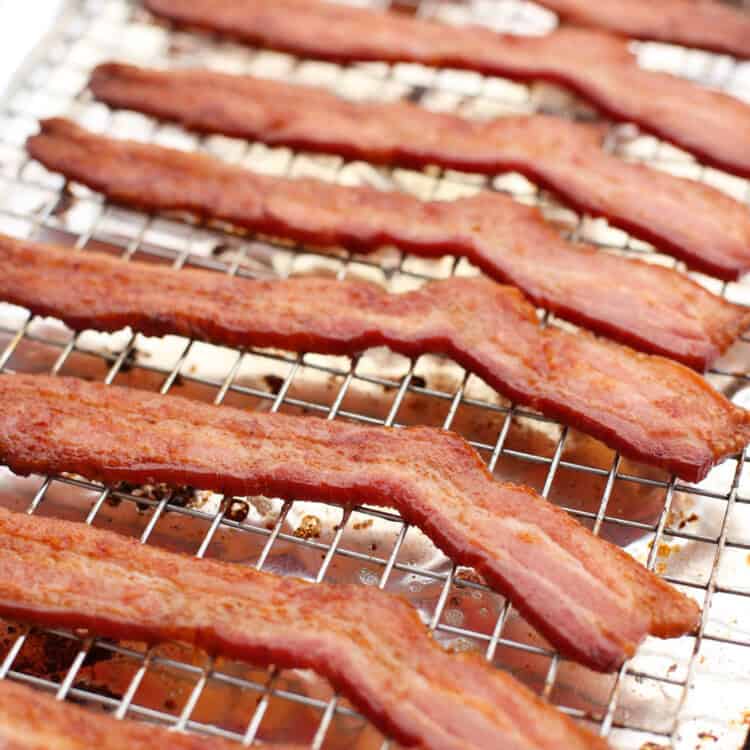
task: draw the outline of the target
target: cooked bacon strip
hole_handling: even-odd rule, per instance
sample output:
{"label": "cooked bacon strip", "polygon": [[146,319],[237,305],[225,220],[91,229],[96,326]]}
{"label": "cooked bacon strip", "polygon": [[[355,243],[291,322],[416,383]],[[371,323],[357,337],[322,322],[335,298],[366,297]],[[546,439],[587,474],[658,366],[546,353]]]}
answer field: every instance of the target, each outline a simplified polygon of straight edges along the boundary
{"label": "cooked bacon strip", "polygon": [[631,121],[695,154],[707,163],[744,176],[750,176],[750,107],[736,98],[697,86],[688,80],[639,68],[626,40],[600,32],[566,26],[542,37],[523,37],[499,34],[486,28],[449,26],[438,22],[318,0],[145,0],[146,7],[156,14],[182,24],[230,35],[250,43],[256,43],[302,55],[337,61],[364,61],[409,62],[466,69],[521,80],[542,79],[565,85],[617,119]]}
{"label": "cooked bacon strip", "polygon": [[605,29],[629,37],[675,43],[743,57],[750,57],[750,16],[724,3],[713,0],[660,0],[656,3],[646,0],[534,0],[556,13],[564,20],[583,26]]}
{"label": "cooked bacon strip", "polygon": [[259,664],[314,669],[326,678],[376,725],[404,745],[439,750],[468,750],[492,747],[510,750],[605,750],[609,745],[549,706],[509,675],[491,668],[477,653],[448,654],[429,637],[416,612],[404,599],[363,586],[317,584],[260,572],[241,566],[169,553],[91,526],[0,511],[0,613],[37,623],[89,628],[106,637],[160,641],[170,639],[193,643],[204,649]]}
{"label": "cooked bacon strip", "polygon": [[378,286],[363,282],[313,278],[265,281],[240,280],[205,271],[175,271],[146,264],[128,263],[93,254],[75,254],[45,246],[2,240],[0,244],[0,299],[22,305],[39,314],[56,316],[78,330],[90,327],[112,331],[128,325],[145,334],[195,336],[230,346],[270,346],[332,354],[350,354],[382,344],[412,357],[429,352],[446,353],[507,397],[589,432],[630,457],[668,469],[692,481],[703,477],[715,462],[741,449],[750,438],[750,414],[734,405],[687,368],[662,358],[644,355],[582,332],[574,334],[555,327],[540,328],[534,310],[516,291],[481,278],[456,278],[434,283],[407,294],[389,295]]}
{"label": "cooked bacon strip", "polygon": [[[122,750],[152,750],[156,747],[162,750],[240,750],[239,744],[212,737],[191,735],[170,731],[158,726],[134,721],[119,721],[107,715],[85,710],[73,704],[56,700],[52,696],[8,680],[1,680],[0,685],[0,747],[4,750]],[[274,744],[266,747],[270,750],[303,750],[300,746]],[[1,515],[11,521],[22,520],[19,516],[9,516],[4,510]],[[3,549],[0,555],[9,553],[9,549]],[[55,573],[55,579],[59,580],[60,573]]]}
{"label": "cooked bacon strip", "polygon": [[431,164],[492,174],[509,169],[517,170],[561,195],[575,208],[603,217],[700,269],[726,278],[735,278],[750,267],[750,212],[747,207],[711,187],[617,159],[602,151],[600,129],[547,116],[507,117],[485,122],[474,122],[448,114],[434,113],[406,102],[381,104],[348,102],[322,89],[198,70],[165,72],[109,63],[95,69],[90,88],[97,97],[113,106],[129,108],[171,119],[197,130],[250,138],[383,163],[396,163],[420,167]]}
{"label": "cooked bacon strip", "polygon": [[[243,496],[257,494],[338,504],[367,503],[395,507],[408,522],[421,528],[455,563],[473,566],[492,586],[511,599],[525,617],[562,652],[597,670],[616,670],[647,633],[669,638],[690,631],[697,623],[698,609],[695,603],[644,568],[623,551],[596,536],[528,488],[495,482],[477,454],[459,436],[432,428],[376,428],[288,415],[252,413],[226,407],[207,406],[190,400],[63,378],[27,375],[0,376],[0,459],[18,474],[68,471],[104,481],[163,482]],[[0,576],[20,580],[25,588],[33,588],[24,577]]]}
{"label": "cooked bacon strip", "polygon": [[367,253],[389,242],[416,254],[432,257],[451,252],[468,257],[495,278],[517,285],[536,303],[570,320],[647,351],[666,355],[702,370],[749,325],[748,311],[716,297],[678,272],[567,243],[531,209],[502,196],[486,193],[467,199],[426,203],[409,196],[363,188],[348,188],[316,181],[263,176],[202,156],[95,136],[64,120],[44,121],[41,134],[28,141],[29,152],[47,166],[121,201],[157,210],[186,209],[255,230],[280,233],[298,240],[328,244],[339,243]]}

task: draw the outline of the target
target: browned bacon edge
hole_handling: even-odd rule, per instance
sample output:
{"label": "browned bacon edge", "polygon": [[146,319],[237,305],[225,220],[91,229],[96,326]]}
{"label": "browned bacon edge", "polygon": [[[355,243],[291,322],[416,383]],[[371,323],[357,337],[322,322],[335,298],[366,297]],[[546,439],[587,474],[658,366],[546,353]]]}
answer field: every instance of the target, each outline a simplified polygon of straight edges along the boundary
{"label": "browned bacon edge", "polygon": [[[159,71],[112,63],[98,66],[89,82],[94,95],[113,106],[123,107],[174,120],[198,131],[219,133],[383,163],[422,167],[430,164],[490,174],[514,169],[563,196],[571,206],[607,220],[703,271],[734,280],[750,267],[750,212],[746,206],[706,184],[680,178],[605,154],[601,144],[602,129],[542,115],[507,117],[481,122],[430,111],[407,102],[372,103],[349,102],[322,89],[202,70]],[[563,239],[539,232],[539,217],[528,209],[517,209],[508,199],[496,209],[512,216],[510,229],[504,232],[494,224],[491,231],[504,246],[526,249],[542,242],[537,254],[545,256],[545,240],[553,248],[563,247]],[[595,284],[605,284],[607,296],[613,293],[613,285],[600,277],[613,272],[620,281],[627,268],[620,260],[621,272],[604,268],[606,261],[599,261],[584,277],[589,294]],[[591,257],[574,256],[567,250],[565,263],[577,260],[576,271],[593,262]],[[542,256],[536,266],[538,277],[543,276],[546,259]],[[544,278],[534,278],[537,286],[545,287]]]}
{"label": "browned bacon edge", "polygon": [[713,360],[748,324],[748,311],[715,297],[679,273],[567,243],[531,209],[490,192],[451,202],[422,202],[410,196],[364,188],[348,188],[321,182],[270,177],[230,167],[216,159],[96,136],[64,120],[44,120],[41,133],[28,140],[28,151],[45,165],[101,191],[112,199],[153,210],[185,209],[256,231],[275,233],[321,245],[340,244],[369,253],[390,242],[408,251],[433,258],[449,251],[466,256],[497,278],[518,285],[533,301],[564,317],[644,350],[673,357],[697,368]]}
{"label": "browned bacon edge", "polygon": [[677,43],[741,57],[750,57],[750,16],[724,3],[711,0],[660,0],[657,4],[646,0],[628,0],[626,4],[620,0],[534,0],[556,13],[564,20],[583,26],[605,29],[622,35],[642,39]]}
{"label": "browned bacon edge", "polygon": [[296,54],[341,62],[361,61],[410,62],[463,69],[520,80],[544,79],[570,88],[616,119],[633,122],[650,132],[690,151],[708,164],[746,177],[750,176],[750,107],[739,99],[701,87],[685,79],[640,68],[625,39],[587,29],[564,27],[544,36],[526,37],[500,34],[479,26],[450,26],[439,22],[318,0],[156,0],[145,0],[145,6],[157,15],[187,26],[201,28]]}
{"label": "browned bacon edge", "polygon": [[[150,641],[179,640],[233,658],[285,668],[312,668],[324,676],[377,726],[403,744],[433,750],[479,750],[490,747],[511,750],[605,750],[609,745],[549,706],[509,675],[490,667],[477,653],[447,654],[430,638],[414,609],[402,598],[363,586],[316,584],[256,571],[242,566],[169,553],[81,524],[0,511],[0,610],[4,615],[47,625],[91,628],[97,635]],[[186,739],[175,747],[197,748],[197,743]]]}
{"label": "browned bacon edge", "polygon": [[[134,721],[119,721],[104,714],[88,711],[67,702],[58,701],[52,696],[5,679],[0,682],[0,746],[5,750],[142,750],[152,750],[156,747],[162,750],[239,750],[240,744],[213,737],[190,735],[167,730],[158,726]],[[270,750],[302,750],[301,746],[275,744],[266,747]]]}
{"label": "browned bacon edge", "polygon": [[532,625],[565,654],[603,672],[616,669],[647,633],[669,638],[689,631],[698,623],[697,604],[637,563],[621,549],[598,538],[562,511],[527,488],[495,481],[474,450],[457,435],[431,428],[389,429],[208,406],[190,400],[63,378],[22,375],[0,377],[0,460],[21,474],[68,471],[104,481],[155,482],[192,486],[233,495],[262,495],[347,505],[365,503],[397,508],[406,521],[418,527],[458,564],[473,566],[490,585],[509,598]]}
{"label": "browned bacon edge", "polygon": [[146,335],[177,334],[231,346],[272,346],[305,352],[351,354],[383,344],[410,357],[432,352],[447,354],[507,397],[586,431],[633,458],[667,469],[692,480],[702,477],[714,462],[742,448],[750,436],[750,417],[686,368],[663,358],[643,355],[582,332],[572,333],[551,326],[541,330],[534,309],[516,291],[481,278],[456,278],[427,285],[418,291],[393,295],[370,283],[319,278],[262,281],[231,278],[213,272],[192,270],[181,271],[116,260],[94,253],[74,253],[50,246],[0,237],[0,299],[24,306],[38,314],[58,317],[77,330],[91,327],[111,331],[130,325]]}

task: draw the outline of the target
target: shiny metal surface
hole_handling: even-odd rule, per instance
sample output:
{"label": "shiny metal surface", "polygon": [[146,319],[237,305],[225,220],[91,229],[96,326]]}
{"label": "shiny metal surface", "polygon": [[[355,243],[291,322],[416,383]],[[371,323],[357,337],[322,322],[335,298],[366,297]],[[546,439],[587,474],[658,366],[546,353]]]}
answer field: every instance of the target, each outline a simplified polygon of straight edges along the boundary
{"label": "shiny metal surface", "polygon": [[[363,506],[348,512],[316,504],[260,498],[234,499],[162,488],[104,488],[77,476],[19,478],[0,467],[0,502],[7,507],[80,520],[176,549],[318,580],[353,581],[406,594],[446,647],[481,651],[566,711],[598,728],[618,750],[665,747],[738,749],[743,745],[750,719],[750,479],[744,460],[728,460],[698,486],[686,485],[653,470],[621,459],[598,442],[506,402],[475,377],[443,358],[423,357],[413,361],[378,348],[353,359],[266,350],[241,352],[174,337],[147,339],[131,332],[74,335],[61,324],[0,303],[0,370],[71,374],[256,409],[309,414],[376,424],[430,424],[453,429],[471,441],[498,477],[531,485],[602,535],[618,543],[703,604],[706,615],[699,635],[666,642],[649,639],[619,675],[598,675],[558,658],[503,600],[478,583],[471,571],[456,568],[416,529],[407,527],[395,514]],[[99,131],[207,152],[258,170],[408,191],[420,197],[449,199],[484,188],[508,191],[522,201],[537,204],[571,236],[595,242],[606,252],[624,252],[666,265],[675,262],[600,220],[578,216],[516,173],[486,178],[449,171],[388,170],[220,137],[200,137],[131,112],[109,111],[84,90],[92,66],[110,58],[164,66],[200,65],[329,86],[342,95],[361,98],[408,97],[429,107],[483,117],[538,110],[589,119],[597,115],[561,89],[546,85],[527,86],[459,71],[381,64],[335,66],[180,32],[156,22],[130,0],[67,0],[52,32],[18,71],[0,109],[0,231],[161,263],[202,266],[253,277],[315,274],[367,278],[399,291],[433,278],[478,272],[464,260],[427,261],[387,248],[369,257],[292,245],[169,217],[149,216],[104,203],[99,196],[44,170],[26,157],[22,144],[41,116],[65,114]],[[245,740],[297,740],[318,748],[382,748],[390,743],[308,671],[262,671],[170,644],[152,648],[140,643],[100,641],[93,634],[38,631],[0,622],[0,677],[29,681],[60,696],[133,716]],[[519,0],[456,2],[392,0],[397,9],[458,23],[473,21],[521,33],[540,33],[554,26],[555,16]],[[686,154],[626,126],[612,127],[608,146],[624,157],[712,184],[747,202],[748,182],[701,166]],[[652,44],[638,46],[642,64],[676,72],[750,100],[750,65],[722,56]],[[743,337],[708,375],[710,381],[738,402],[750,407],[750,337]],[[694,273],[699,282],[737,302],[750,304],[750,282],[724,284]],[[386,8],[388,0],[358,2]]]}

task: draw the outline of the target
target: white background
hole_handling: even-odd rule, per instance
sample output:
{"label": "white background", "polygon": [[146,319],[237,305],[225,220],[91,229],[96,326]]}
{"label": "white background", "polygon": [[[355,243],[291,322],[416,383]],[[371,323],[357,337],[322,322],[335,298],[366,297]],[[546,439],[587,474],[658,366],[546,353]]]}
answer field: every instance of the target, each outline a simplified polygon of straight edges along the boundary
{"label": "white background", "polygon": [[0,96],[3,93],[14,73],[25,57],[52,26],[62,5],[62,0],[0,0]]}

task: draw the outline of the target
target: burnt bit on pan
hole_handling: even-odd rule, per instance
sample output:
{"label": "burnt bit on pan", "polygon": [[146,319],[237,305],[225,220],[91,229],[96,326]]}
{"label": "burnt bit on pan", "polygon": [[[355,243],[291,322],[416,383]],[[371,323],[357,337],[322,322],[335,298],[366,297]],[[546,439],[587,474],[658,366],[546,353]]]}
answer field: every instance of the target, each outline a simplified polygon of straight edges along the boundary
{"label": "burnt bit on pan", "polygon": [[[136,364],[136,360],[140,353],[138,351],[135,347],[130,347],[127,351],[120,365],[119,372],[122,373],[127,373],[131,371]],[[121,353],[114,353],[119,356]]]}
{"label": "burnt bit on pan", "polygon": [[305,515],[301,520],[299,525],[293,533],[295,537],[307,540],[320,537],[322,532],[322,525],[321,521],[317,516],[311,515]]}
{"label": "burnt bit on pan", "polygon": [[423,376],[419,375],[412,375],[410,385],[415,388],[425,389],[427,386],[427,381]]}
{"label": "burnt bit on pan", "polygon": [[144,512],[154,505],[166,501],[170,505],[178,507],[191,507],[197,503],[201,505],[204,499],[205,491],[198,491],[193,487],[188,485],[175,488],[164,483],[148,484],[139,485],[124,481],[114,484],[113,491],[108,498],[108,502],[115,507],[120,504],[122,497],[118,497],[116,493],[126,494],[134,498],[143,498],[149,502],[140,502],[136,500],[138,510]]}
{"label": "burnt bit on pan", "polygon": [[114,652],[110,649],[105,648],[95,643],[88,651],[81,666],[84,667],[91,666],[98,663],[112,659],[114,656]]}
{"label": "burnt bit on pan", "polygon": [[271,393],[275,395],[279,393],[283,385],[284,381],[281,377],[273,374],[268,374],[263,377],[263,379],[266,385],[269,389]]}
{"label": "burnt bit on pan", "polygon": [[243,522],[247,517],[249,513],[249,506],[247,502],[243,500],[235,498],[229,500],[225,513],[225,517],[230,520],[239,523]]}
{"label": "burnt bit on pan", "polygon": [[[53,678],[66,673],[81,647],[79,639],[38,631],[32,629],[27,635],[23,646],[11,666],[16,671],[46,679]],[[0,620],[0,658],[5,658],[17,639],[24,631],[24,627]],[[88,665],[112,659],[112,652],[94,645],[87,655],[84,664]]]}
{"label": "burnt bit on pan", "polygon": [[239,248],[232,244],[225,242],[220,242],[213,246],[210,252],[212,257],[217,258],[221,258],[225,253],[232,252],[236,252]]}
{"label": "burnt bit on pan", "polygon": [[427,93],[429,89],[425,86],[416,84],[412,86],[410,92],[406,95],[405,99],[415,104],[420,104],[422,99]]}
{"label": "burnt bit on pan", "polygon": [[60,192],[57,200],[51,209],[50,213],[52,216],[59,217],[63,216],[71,209],[75,202],[75,196],[71,190],[68,182],[66,183]]}

